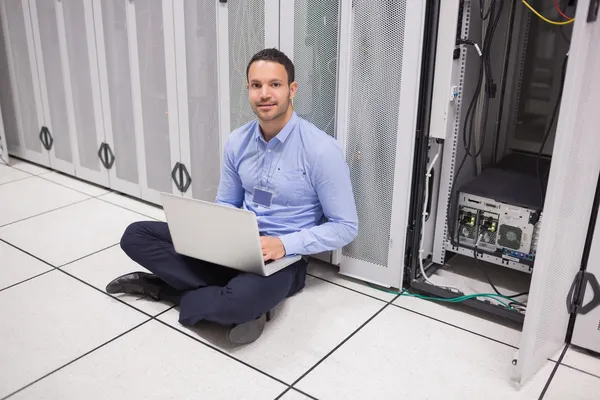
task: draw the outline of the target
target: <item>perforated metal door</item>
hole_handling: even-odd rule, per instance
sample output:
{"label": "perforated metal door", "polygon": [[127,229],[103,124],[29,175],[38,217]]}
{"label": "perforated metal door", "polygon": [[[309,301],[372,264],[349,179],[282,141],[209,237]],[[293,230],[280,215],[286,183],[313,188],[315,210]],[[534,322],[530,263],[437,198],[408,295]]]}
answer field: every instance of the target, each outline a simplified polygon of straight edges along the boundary
{"label": "perforated metal door", "polygon": [[257,52],[265,47],[265,0],[248,0],[244,1],[228,1],[229,56],[230,80],[230,126],[232,130],[237,128],[256,118],[249,104],[246,86],[246,67],[252,56]]}
{"label": "perforated metal door", "polygon": [[[137,49],[137,53],[139,69],[139,79],[143,125],[143,138],[147,188],[159,192],[171,192],[172,186],[171,171],[174,165],[171,161],[171,150],[169,118],[177,118],[176,114],[170,115],[168,106],[165,49],[165,27],[163,23],[163,1],[143,2],[145,1],[134,2],[135,10]],[[145,199],[157,201],[156,195],[146,194],[143,187],[142,195]],[[171,49],[174,43],[169,43]]]}
{"label": "perforated metal door", "polygon": [[[345,147],[359,218],[359,229],[357,238],[342,250],[341,273],[399,288],[401,284],[409,204],[419,84],[425,3],[417,0],[389,1],[353,0],[349,11],[342,10],[341,16],[339,109],[338,135]],[[348,72],[341,72],[345,62],[349,62]]]}
{"label": "perforated metal door", "polygon": [[565,301],[571,284],[580,266],[596,185],[600,171],[600,143],[598,136],[600,117],[596,107],[600,102],[600,54],[597,50],[600,39],[600,20],[589,24],[586,20],[589,7],[589,0],[583,0],[578,3],[562,99],[544,212],[544,223],[540,234],[525,321],[522,335],[516,374],[517,381],[521,383],[529,379],[564,343],[569,317]]}
{"label": "perforated metal door", "polygon": [[[17,152],[20,145],[17,116],[15,107],[13,91],[11,83],[11,78],[8,57],[0,57],[0,106],[2,113],[3,124],[6,140],[5,144],[11,152]],[[0,54],[7,55],[9,50],[7,40],[7,35],[4,34],[6,26],[5,21],[5,12],[4,7],[0,4],[0,38]]]}
{"label": "perforated metal door", "polygon": [[406,12],[405,2],[371,1],[362,1],[358,0],[353,2],[352,60],[350,86],[350,111],[348,125],[347,160],[349,164],[355,196],[359,200],[357,205],[360,224],[359,236],[343,250],[343,255],[380,265],[387,265],[391,218],[392,192],[394,183],[396,148],[396,139],[398,132],[399,94],[401,90],[403,41],[403,29]]}
{"label": "perforated metal door", "polygon": [[37,78],[36,65],[28,6],[26,2],[18,1],[1,1],[3,24],[11,83],[18,128],[20,138],[19,142],[20,146],[14,149],[15,154],[35,162],[49,164],[49,158],[47,153],[42,147],[39,137],[42,121],[42,111],[36,103],[36,89],[39,93],[39,82]]}
{"label": "perforated metal door", "polygon": [[[107,140],[112,139],[113,152],[116,158],[114,167],[116,178],[136,185],[139,184],[139,179],[137,161],[137,146],[135,132],[134,115],[128,35],[127,10],[128,0],[102,0],[101,5],[101,31],[96,30],[96,35],[102,35],[102,42],[98,43],[99,53],[104,52],[105,60],[99,57],[99,63],[105,61],[106,75],[106,87],[107,93],[103,91],[103,111],[105,115]],[[111,175],[111,187],[114,183]]]}
{"label": "perforated metal door", "polygon": [[[294,108],[297,113],[331,136],[335,136],[335,125],[337,89],[339,15],[339,0],[295,0],[294,5],[293,60],[299,89],[294,100]],[[283,30],[287,21],[282,21]]]}
{"label": "perforated metal door", "polygon": [[51,155],[51,167],[70,173],[74,173],[69,126],[67,111],[65,84],[63,77],[63,71],[62,60],[60,56],[58,23],[56,8],[57,4],[53,1],[37,0],[32,8],[32,16],[37,15],[37,27],[33,26],[36,31],[39,26],[39,36],[41,51],[41,58],[43,62],[38,64],[43,65],[42,88],[45,106],[48,113],[45,124],[49,129],[53,139],[53,145]]}
{"label": "perforated metal door", "polygon": [[188,123],[189,141],[189,149],[182,148],[182,152],[186,151],[190,152],[191,158],[192,196],[197,199],[207,201],[214,201],[220,177],[220,162],[221,154],[219,140],[219,97],[227,93],[220,93],[218,84],[217,23],[217,2],[200,2],[193,0],[186,0],[184,4],[185,10],[185,51],[186,63]]}

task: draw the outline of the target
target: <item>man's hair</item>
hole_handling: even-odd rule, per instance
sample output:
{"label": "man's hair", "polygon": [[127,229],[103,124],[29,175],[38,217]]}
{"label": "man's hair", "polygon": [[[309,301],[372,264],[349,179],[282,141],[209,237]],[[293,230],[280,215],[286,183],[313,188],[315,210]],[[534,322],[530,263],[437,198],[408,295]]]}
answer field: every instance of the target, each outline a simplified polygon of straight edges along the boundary
{"label": "man's hair", "polygon": [[246,74],[248,82],[248,74],[250,66],[255,62],[261,60],[275,62],[283,65],[286,70],[288,77],[288,85],[295,81],[295,69],[293,64],[291,60],[282,52],[275,48],[270,48],[268,49],[264,49],[255,54],[250,61],[247,66]]}

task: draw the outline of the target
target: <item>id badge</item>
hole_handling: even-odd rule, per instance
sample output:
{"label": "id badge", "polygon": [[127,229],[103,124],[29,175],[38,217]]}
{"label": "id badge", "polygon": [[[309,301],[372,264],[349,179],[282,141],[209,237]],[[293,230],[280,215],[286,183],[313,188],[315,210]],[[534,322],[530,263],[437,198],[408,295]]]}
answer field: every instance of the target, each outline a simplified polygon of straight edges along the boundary
{"label": "id badge", "polygon": [[263,188],[255,187],[254,190],[253,199],[253,203],[262,206],[266,208],[270,208],[272,204],[273,192]]}

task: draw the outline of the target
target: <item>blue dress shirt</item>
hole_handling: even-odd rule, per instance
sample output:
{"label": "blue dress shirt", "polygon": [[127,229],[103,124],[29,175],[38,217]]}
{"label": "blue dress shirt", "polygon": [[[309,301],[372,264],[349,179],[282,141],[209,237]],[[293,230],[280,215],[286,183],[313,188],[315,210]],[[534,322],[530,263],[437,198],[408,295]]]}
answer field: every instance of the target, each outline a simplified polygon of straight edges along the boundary
{"label": "blue dress shirt", "polygon": [[[282,130],[268,142],[263,139],[257,119],[233,131],[229,136],[225,146],[223,164],[216,203],[247,209],[256,213],[260,235],[279,236],[288,255],[307,255],[340,248],[348,244],[357,236],[358,220],[348,166],[345,161],[342,149],[336,140],[329,136],[309,122],[294,114]],[[271,206],[267,207],[253,202],[255,187],[264,188],[273,193]]]}

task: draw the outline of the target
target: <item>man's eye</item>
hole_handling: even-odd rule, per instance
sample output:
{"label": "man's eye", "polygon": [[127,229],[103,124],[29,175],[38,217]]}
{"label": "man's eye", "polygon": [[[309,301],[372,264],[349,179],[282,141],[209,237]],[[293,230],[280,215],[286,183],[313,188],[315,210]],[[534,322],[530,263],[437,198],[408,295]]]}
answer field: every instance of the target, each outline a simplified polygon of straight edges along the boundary
{"label": "man's eye", "polygon": [[258,88],[261,86],[258,84],[252,84],[252,88]]}
{"label": "man's eye", "polygon": [[279,87],[282,85],[279,83],[273,83],[273,86],[275,87]]}

